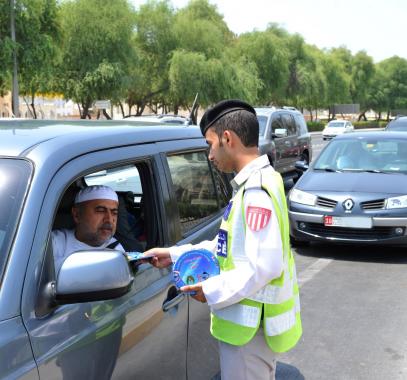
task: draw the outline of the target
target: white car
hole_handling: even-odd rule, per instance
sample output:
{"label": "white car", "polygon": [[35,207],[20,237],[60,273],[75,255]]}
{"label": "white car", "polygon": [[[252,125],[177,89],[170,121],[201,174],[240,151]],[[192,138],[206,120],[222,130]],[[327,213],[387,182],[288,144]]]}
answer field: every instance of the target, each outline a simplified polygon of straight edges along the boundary
{"label": "white car", "polygon": [[154,115],[156,114],[152,115],[147,115],[135,116],[133,115],[124,117],[125,120],[128,120],[152,123],[177,124],[182,125],[188,125],[189,123],[189,119],[183,116],[177,115],[160,114]]}
{"label": "white car", "polygon": [[354,131],[354,127],[350,121],[342,120],[332,120],[327,124],[322,132],[323,140],[330,139],[340,134],[346,133]]}

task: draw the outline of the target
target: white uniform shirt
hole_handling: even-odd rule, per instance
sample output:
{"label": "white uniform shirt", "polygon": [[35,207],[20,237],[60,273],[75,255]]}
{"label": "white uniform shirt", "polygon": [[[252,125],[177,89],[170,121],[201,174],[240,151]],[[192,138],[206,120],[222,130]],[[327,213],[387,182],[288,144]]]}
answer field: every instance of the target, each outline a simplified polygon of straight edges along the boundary
{"label": "white uniform shirt", "polygon": [[[278,220],[271,200],[267,192],[260,189],[246,189],[243,200],[245,211],[250,206],[265,208],[271,210],[271,218],[266,226],[258,231],[253,231],[249,228],[246,228],[245,244],[244,248],[245,254],[248,259],[243,265],[239,265],[235,261],[235,269],[224,271],[219,275],[202,282],[203,290],[208,303],[213,309],[220,309],[236,303],[254,294],[273,279],[281,275],[283,268],[283,250]],[[263,155],[246,165],[235,177],[232,182],[235,192],[247,180],[252,172],[268,166],[269,162],[267,156]],[[217,236],[214,240],[192,245],[175,246],[170,248],[171,259],[175,261],[184,252],[194,249],[203,248],[215,253],[217,246]]]}
{"label": "white uniform shirt", "polygon": [[[61,266],[65,259],[73,253],[80,250],[91,250],[104,249],[110,244],[117,240],[113,237],[102,245],[98,247],[91,246],[84,243],[76,239],[74,232],[74,230],[68,229],[61,229],[59,230],[54,230],[51,235],[52,241],[54,258],[55,268],[55,272],[58,273]],[[121,251],[125,251],[120,243],[113,249]]]}

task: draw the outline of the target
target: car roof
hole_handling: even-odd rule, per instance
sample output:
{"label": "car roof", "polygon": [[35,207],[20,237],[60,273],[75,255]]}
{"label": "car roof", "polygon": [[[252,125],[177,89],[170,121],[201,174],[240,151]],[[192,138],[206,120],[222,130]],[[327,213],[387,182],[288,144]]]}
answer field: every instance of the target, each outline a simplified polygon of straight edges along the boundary
{"label": "car roof", "polygon": [[363,131],[361,132],[355,132],[343,134],[337,136],[331,141],[346,140],[351,140],[358,139],[362,140],[369,139],[374,138],[372,139],[389,140],[399,139],[402,140],[407,140],[407,134],[404,132],[377,131]]}
{"label": "car roof", "polygon": [[273,113],[277,111],[288,111],[292,113],[302,114],[297,109],[290,107],[276,107],[272,106],[270,107],[254,107],[255,110],[257,115],[264,115],[268,116]]}
{"label": "car roof", "polygon": [[110,120],[78,120],[66,121],[44,120],[8,120],[4,121],[0,119],[0,148],[1,156],[25,157],[34,151],[51,154],[59,151],[70,149],[78,154],[119,146],[192,138],[197,139],[202,137],[198,126],[190,126],[141,122],[122,120],[118,121]]}
{"label": "car roof", "polygon": [[127,120],[144,121],[150,121],[159,123],[160,122],[164,123],[170,121],[179,121],[180,124],[188,121],[188,118],[185,117],[180,115],[162,114],[153,115],[155,114],[151,115],[142,115],[138,116],[134,115],[124,117],[123,119]]}

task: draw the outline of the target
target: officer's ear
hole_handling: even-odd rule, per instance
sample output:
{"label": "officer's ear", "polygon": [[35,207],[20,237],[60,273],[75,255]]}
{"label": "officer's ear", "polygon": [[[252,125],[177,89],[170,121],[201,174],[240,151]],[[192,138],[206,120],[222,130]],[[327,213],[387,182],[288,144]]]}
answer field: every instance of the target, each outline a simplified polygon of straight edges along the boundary
{"label": "officer's ear", "polygon": [[230,131],[228,130],[227,130],[223,132],[223,136],[224,138],[226,143],[229,144],[232,140],[232,135]]}

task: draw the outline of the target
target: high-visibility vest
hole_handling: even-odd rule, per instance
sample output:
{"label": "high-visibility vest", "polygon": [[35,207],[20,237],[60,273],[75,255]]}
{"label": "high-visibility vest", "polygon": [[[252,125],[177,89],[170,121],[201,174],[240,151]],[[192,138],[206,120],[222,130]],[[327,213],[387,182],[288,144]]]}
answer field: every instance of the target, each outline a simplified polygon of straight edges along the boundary
{"label": "high-visibility vest", "polygon": [[246,226],[243,199],[245,189],[254,188],[261,188],[269,194],[278,220],[283,248],[283,270],[281,276],[271,281],[254,295],[230,306],[220,309],[211,311],[211,332],[214,337],[229,344],[241,346],[249,342],[255,335],[261,323],[262,308],[264,310],[263,325],[266,342],[273,352],[285,352],[295,346],[302,334],[300,313],[299,294],[294,259],[290,248],[288,215],[283,183],[280,174],[274,171],[269,166],[253,173],[232,199],[222,221],[218,237],[218,244],[217,257],[222,271],[228,271],[235,267],[234,262],[247,260],[244,249],[245,230]]}

